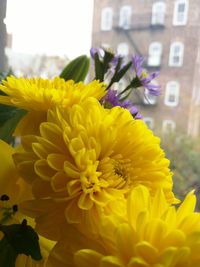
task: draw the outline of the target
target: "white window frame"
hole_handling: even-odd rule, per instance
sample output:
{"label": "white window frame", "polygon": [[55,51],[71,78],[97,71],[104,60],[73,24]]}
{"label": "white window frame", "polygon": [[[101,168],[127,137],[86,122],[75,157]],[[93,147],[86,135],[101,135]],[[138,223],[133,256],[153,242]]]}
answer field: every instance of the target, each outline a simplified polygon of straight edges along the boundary
{"label": "white window frame", "polygon": [[[177,0],[175,3],[174,7],[173,24],[174,26],[178,26],[185,25],[187,24],[188,14],[189,3],[188,0]],[[184,12],[179,12],[179,6],[183,4],[185,5],[185,9]]]}
{"label": "white window frame", "polygon": [[129,47],[127,43],[123,42],[124,43],[119,43],[117,47],[117,54],[123,56],[128,56],[129,52]]}
{"label": "white window frame", "polygon": [[[166,106],[174,107],[178,105],[179,103],[180,88],[180,84],[178,82],[174,81],[169,81],[171,82],[168,82],[166,86],[165,97],[164,102]],[[174,102],[170,101],[170,95],[173,95],[174,97]]]}
{"label": "white window frame", "polygon": [[150,66],[160,66],[161,62],[162,50],[162,44],[158,42],[153,42],[149,45],[149,49],[148,64]]}
{"label": "white window frame", "polygon": [[[167,134],[168,132],[168,134],[174,132],[176,128],[176,124],[173,120],[167,119],[168,120],[164,120],[163,119],[162,128],[163,133]],[[169,129],[169,125],[170,127],[172,129]]]}
{"label": "white window frame", "polygon": [[154,127],[154,119],[151,117],[144,117],[143,120],[147,126],[148,128],[152,130]]}
{"label": "white window frame", "polygon": [[155,2],[152,7],[152,13],[151,24],[154,25],[164,25],[165,21],[166,4],[163,2],[157,1],[159,2]]}
{"label": "white window frame", "polygon": [[119,27],[125,29],[125,30],[130,29],[131,23],[132,7],[128,5],[124,5],[126,6],[122,6],[120,9],[119,22]]}
{"label": "white window frame", "polygon": [[104,31],[108,31],[112,30],[113,18],[113,11],[111,7],[105,7],[107,8],[103,8],[101,12],[101,30]]}
{"label": "white window frame", "polygon": [[[169,61],[169,66],[176,67],[181,67],[183,65],[184,49],[184,44],[181,42],[173,42],[173,44],[172,42],[170,46]],[[177,62],[174,60],[176,56],[177,58],[178,56],[179,60]],[[178,46],[179,50],[178,54],[176,51],[176,50]]]}

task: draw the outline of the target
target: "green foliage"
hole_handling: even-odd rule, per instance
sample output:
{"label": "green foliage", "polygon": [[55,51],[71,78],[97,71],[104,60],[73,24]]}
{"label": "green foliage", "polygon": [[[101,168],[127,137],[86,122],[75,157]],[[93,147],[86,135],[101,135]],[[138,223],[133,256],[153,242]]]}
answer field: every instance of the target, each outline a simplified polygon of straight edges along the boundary
{"label": "green foliage", "polygon": [[[0,127],[9,119],[14,115],[17,109],[14,107],[8,106],[1,104],[0,105]],[[1,84],[2,80],[6,79],[7,76],[12,75],[12,71],[10,69],[9,71],[1,73],[0,74],[0,82]],[[5,95],[1,90],[0,91],[0,95]]]}
{"label": "green foliage", "polygon": [[4,140],[5,142],[10,143],[12,140],[12,136],[14,132],[17,125],[21,119],[26,113],[26,112],[27,111],[18,109],[19,110],[14,110],[16,111],[12,113],[12,117],[8,119],[7,120],[0,129],[0,139]]}
{"label": "green foliage", "polygon": [[104,81],[104,77],[106,73],[107,73],[111,66],[111,61],[113,60],[114,56],[115,55],[111,52],[106,50],[104,50],[104,54],[103,58],[96,50],[96,53],[94,54],[95,72],[95,79],[101,81],[99,82],[103,82]]}
{"label": "green foliage", "polygon": [[162,142],[162,147],[164,148],[167,157],[171,162],[170,166],[172,171],[174,174],[173,178],[174,184],[174,191],[177,196],[182,200],[188,192],[193,189],[198,189],[200,185],[200,144],[199,140],[195,139],[185,135],[181,135],[177,133],[175,133],[168,136],[161,138]]}
{"label": "green foliage", "polygon": [[9,267],[13,267],[15,266],[15,262],[18,255],[19,254],[24,254],[28,256],[31,256],[34,260],[38,261],[42,259],[42,258],[39,245],[39,239],[37,234],[33,229],[31,226],[27,225],[27,223],[25,219],[22,223],[23,224],[1,225],[0,227],[0,231],[2,231],[4,235],[4,236],[0,242],[0,266]]}
{"label": "green foliage", "polygon": [[17,256],[17,254],[13,247],[9,244],[5,238],[3,238],[0,242],[0,266],[13,267],[15,267],[15,263]]}
{"label": "green foliage", "polygon": [[112,83],[119,82],[124,75],[125,75],[132,65],[132,62],[129,62],[121,68],[121,66],[122,62],[120,60],[120,58],[116,67],[115,73],[112,78],[109,85],[108,84],[108,88],[109,88],[114,84]]}
{"label": "green foliage", "polygon": [[[12,135],[17,125],[20,120],[26,113],[24,110],[20,110],[14,107],[1,104],[0,105],[0,139],[4,140],[5,142],[10,143],[12,140]],[[9,71],[1,73],[0,74],[0,82],[1,84],[2,80],[6,79],[7,76],[12,75],[12,71],[10,69]],[[0,95],[5,95],[5,93],[0,90]]]}
{"label": "green foliage", "polygon": [[88,57],[84,55],[78,57],[72,61],[65,67],[60,75],[60,77],[66,80],[70,80],[71,79],[75,81],[75,82],[84,81],[88,73],[89,67],[90,62]]}

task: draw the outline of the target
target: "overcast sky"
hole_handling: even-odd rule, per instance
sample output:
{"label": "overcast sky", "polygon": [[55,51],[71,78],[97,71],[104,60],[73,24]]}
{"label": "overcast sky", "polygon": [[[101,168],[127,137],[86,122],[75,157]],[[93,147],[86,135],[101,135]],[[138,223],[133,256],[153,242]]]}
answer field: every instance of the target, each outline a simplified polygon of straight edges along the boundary
{"label": "overcast sky", "polygon": [[8,32],[13,34],[13,50],[17,52],[22,52],[32,54],[41,53],[49,55],[66,55],[71,59],[82,54],[88,53],[91,46],[91,36],[93,12],[93,0],[7,0],[7,14],[6,23]]}

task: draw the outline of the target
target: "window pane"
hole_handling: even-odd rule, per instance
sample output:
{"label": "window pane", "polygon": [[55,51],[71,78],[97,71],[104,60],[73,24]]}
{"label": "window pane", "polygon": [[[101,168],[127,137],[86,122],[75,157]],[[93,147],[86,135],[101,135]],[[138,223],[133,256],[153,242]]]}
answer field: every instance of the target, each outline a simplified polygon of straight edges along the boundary
{"label": "window pane", "polygon": [[105,8],[102,10],[101,19],[101,30],[107,31],[112,29],[112,9],[110,8]]}
{"label": "window pane", "polygon": [[185,3],[181,3],[183,4],[179,4],[178,7],[178,12],[185,12]]}

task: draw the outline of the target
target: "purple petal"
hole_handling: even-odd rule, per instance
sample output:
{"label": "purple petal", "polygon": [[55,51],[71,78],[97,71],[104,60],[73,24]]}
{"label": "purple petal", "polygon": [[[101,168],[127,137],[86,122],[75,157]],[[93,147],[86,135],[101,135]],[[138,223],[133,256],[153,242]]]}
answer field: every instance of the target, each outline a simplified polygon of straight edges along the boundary
{"label": "purple petal", "polygon": [[133,69],[134,67],[136,74],[136,76],[140,77],[142,73],[142,65],[144,61],[144,58],[138,55],[134,55],[136,56],[132,56]]}
{"label": "purple petal", "polygon": [[119,98],[117,95],[117,91],[115,90],[109,89],[106,94],[103,98],[103,101],[110,103],[112,106],[118,106],[120,105]]}
{"label": "purple petal", "polygon": [[150,94],[156,96],[160,95],[160,91],[158,90],[151,89],[147,88]]}
{"label": "purple petal", "polygon": [[149,74],[148,78],[152,80],[158,76],[159,74],[159,72],[155,72],[150,74]]}
{"label": "purple petal", "polygon": [[97,48],[91,48],[90,50],[90,54],[93,59],[94,59],[95,54],[98,53],[99,53],[99,49]]}
{"label": "purple petal", "polygon": [[149,87],[146,89],[156,90],[160,90],[161,87],[158,85],[152,83],[148,83],[147,85],[146,83],[146,87]]}
{"label": "purple petal", "polygon": [[[138,114],[138,110],[135,106],[131,106],[133,107],[128,108],[129,111],[132,115]],[[138,115],[136,115],[136,116],[137,116]]]}
{"label": "purple petal", "polygon": [[142,115],[139,113],[138,112],[134,118],[137,119],[142,119]]}

